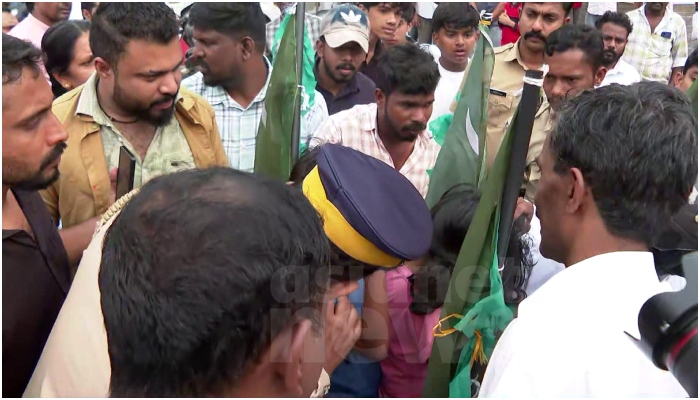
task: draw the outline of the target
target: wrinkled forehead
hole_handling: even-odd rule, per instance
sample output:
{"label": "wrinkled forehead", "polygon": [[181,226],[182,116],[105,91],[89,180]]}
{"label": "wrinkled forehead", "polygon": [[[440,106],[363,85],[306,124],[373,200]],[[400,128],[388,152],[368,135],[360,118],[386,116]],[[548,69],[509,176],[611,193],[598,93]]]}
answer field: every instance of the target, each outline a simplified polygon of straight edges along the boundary
{"label": "wrinkled forehead", "polygon": [[564,18],[566,17],[564,9],[562,3],[541,3],[525,2],[523,4],[522,13],[524,14],[540,16],[547,17]]}

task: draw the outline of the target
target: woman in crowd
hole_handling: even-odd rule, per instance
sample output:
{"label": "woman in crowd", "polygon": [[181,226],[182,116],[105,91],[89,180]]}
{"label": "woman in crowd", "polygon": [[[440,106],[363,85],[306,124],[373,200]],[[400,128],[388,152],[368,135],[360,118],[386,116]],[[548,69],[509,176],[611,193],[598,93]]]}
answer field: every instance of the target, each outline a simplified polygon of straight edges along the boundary
{"label": "woman in crowd", "polygon": [[43,60],[47,71],[50,75],[54,97],[57,98],[71,90],[85,83],[94,71],[93,56],[89,43],[90,21],[82,20],[68,20],[59,23],[49,28],[43,37],[42,42]]}
{"label": "woman in crowd", "polygon": [[[476,211],[480,198],[479,190],[464,183],[449,190],[431,210],[434,227],[431,247],[425,259],[407,263],[403,266],[386,272],[386,288],[387,292],[390,334],[387,356],[381,363],[382,375],[380,397],[421,397],[433,343],[433,328],[438,322],[452,272],[463,242]],[[505,299],[506,304],[516,307],[525,297],[525,287],[533,265],[530,255],[529,237],[525,234],[526,216],[521,216],[514,223],[508,250],[509,257],[502,273]]]}

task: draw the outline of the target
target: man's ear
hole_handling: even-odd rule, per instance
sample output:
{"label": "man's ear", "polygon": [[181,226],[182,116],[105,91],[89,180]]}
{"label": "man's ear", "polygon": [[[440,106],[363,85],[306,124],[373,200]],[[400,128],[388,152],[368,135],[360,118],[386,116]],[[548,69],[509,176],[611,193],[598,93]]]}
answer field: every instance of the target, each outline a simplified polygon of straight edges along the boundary
{"label": "man's ear", "polygon": [[244,60],[246,60],[250,58],[255,50],[256,45],[254,41],[251,37],[244,37],[241,42],[242,54],[243,61]]}
{"label": "man's ear", "polygon": [[438,40],[438,34],[435,32],[433,32],[432,35],[432,39],[433,43],[436,43]]}
{"label": "man's ear", "polygon": [[594,86],[596,87],[600,85],[604,79],[607,73],[607,69],[603,66],[602,66],[597,69],[597,70],[594,75]]}
{"label": "man's ear", "polygon": [[359,8],[367,14],[369,13],[369,10],[362,4],[358,4],[358,8]]}
{"label": "man's ear", "polygon": [[105,79],[110,77],[114,74],[113,70],[111,66],[107,61],[100,57],[96,57],[94,60],[95,69],[99,77]]}
{"label": "man's ear", "polygon": [[565,19],[564,25],[565,24],[569,24],[571,20],[571,19],[568,15]]}
{"label": "man's ear", "polygon": [[672,81],[673,87],[679,87],[683,79],[683,75],[682,71],[675,71],[677,72],[673,73]]}
{"label": "man's ear", "polygon": [[312,321],[307,319],[303,319],[279,333],[273,340],[268,350],[256,367],[256,374],[259,374],[268,369],[274,376],[273,382],[279,382],[282,397],[300,397],[304,395],[303,380],[303,374],[302,363],[304,362],[305,348],[305,338],[312,333],[313,325]]}
{"label": "man's ear", "polygon": [[383,108],[386,100],[387,99],[385,95],[381,90],[382,89],[377,88],[375,91],[375,97],[378,108]]}
{"label": "man's ear", "polygon": [[566,185],[568,185],[568,196],[566,208],[567,212],[574,213],[580,208],[586,199],[589,190],[585,182],[580,169],[576,168],[569,168],[568,175],[569,179],[567,179]]}

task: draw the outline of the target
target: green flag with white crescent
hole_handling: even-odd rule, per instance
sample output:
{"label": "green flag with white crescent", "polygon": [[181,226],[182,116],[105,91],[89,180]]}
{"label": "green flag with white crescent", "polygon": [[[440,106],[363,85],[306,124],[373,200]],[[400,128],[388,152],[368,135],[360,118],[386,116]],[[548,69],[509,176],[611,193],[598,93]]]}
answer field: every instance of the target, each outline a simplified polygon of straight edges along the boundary
{"label": "green flag with white crescent", "polygon": [[481,199],[455,264],[433,346],[423,393],[424,397],[471,397],[471,372],[475,362],[484,363],[491,354],[496,342],[496,334],[512,320],[513,314],[504,301],[502,283],[498,266],[497,249],[501,201],[509,166],[513,135],[513,126],[506,134],[490,172],[486,176],[484,162],[489,87],[494,63],[494,56],[486,28],[480,24],[480,36],[473,59],[451,123],[444,136],[444,141],[436,165],[432,171],[427,202],[432,207],[448,189],[462,182],[478,186],[481,192]]}
{"label": "green flag with white crescent", "polygon": [[485,173],[483,153],[486,133],[489,88],[494,65],[494,55],[488,31],[483,25],[479,25],[480,34],[470,66],[465,83],[460,94],[456,110],[450,122],[450,114],[442,116],[431,123],[431,129],[435,138],[442,146],[435,165],[430,172],[429,190],[426,199],[429,207],[434,206],[446,191],[460,183],[476,185],[483,180]]}

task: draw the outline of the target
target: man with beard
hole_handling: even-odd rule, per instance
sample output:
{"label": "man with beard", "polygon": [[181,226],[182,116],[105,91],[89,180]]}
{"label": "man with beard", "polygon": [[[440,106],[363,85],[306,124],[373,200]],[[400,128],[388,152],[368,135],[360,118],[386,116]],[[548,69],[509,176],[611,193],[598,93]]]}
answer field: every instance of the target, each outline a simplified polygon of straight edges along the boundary
{"label": "man with beard", "polygon": [[624,60],[637,69],[645,81],[654,81],[670,84],[674,74],[681,71],[685,64],[688,53],[688,48],[686,26],[684,19],[678,14],[667,8],[668,2],[648,2],[643,6],[627,13],[634,28],[629,36],[627,47],[623,56]]}
{"label": "man with beard", "polygon": [[612,85],[584,92],[564,105],[537,161],[543,175],[535,200],[542,227],[541,254],[566,265],[566,269],[546,283],[519,305],[517,318],[508,325],[495,348],[481,387],[480,397],[568,398],[573,397],[635,398],[648,397],[676,398],[688,396],[670,372],[660,370],[639,350],[630,337],[639,338],[638,314],[643,304],[655,294],[672,291],[671,285],[659,280],[650,248],[656,232],[685,204],[698,175],[696,120],[686,95],[666,85],[652,82],[640,82],[630,86]]}
{"label": "man with beard", "polygon": [[185,90],[180,90],[180,68],[182,57],[179,44],[177,20],[172,10],[163,3],[104,3],[99,6],[92,22],[90,44],[94,51],[96,71],[85,85],[55,100],[53,111],[69,133],[68,148],[60,165],[61,177],[41,194],[56,223],[61,219],[64,230],[75,229],[82,240],[80,253],[88,245],[99,216],[110,206],[110,173],[118,167],[120,147],[125,146],[136,158],[134,185],[135,189],[155,176],[186,169],[228,165],[211,109],[201,98]]}
{"label": "man with beard", "polygon": [[50,110],[53,97],[50,87],[41,75],[39,64],[42,52],[30,43],[2,33],[2,158],[3,180],[2,215],[3,237],[2,241],[3,265],[2,271],[3,309],[2,317],[3,353],[3,397],[21,397],[34,369],[70,286],[71,278],[68,258],[60,237],[37,191],[47,186],[57,179],[59,174],[58,165],[66,145],[67,133]]}
{"label": "man with beard", "polygon": [[324,143],[334,143],[349,147],[376,158],[392,166],[406,177],[424,197],[427,193],[429,177],[427,171],[434,167],[440,147],[426,128],[432,112],[435,91],[440,77],[438,67],[431,55],[412,43],[391,47],[379,62],[380,83],[375,94],[376,104],[358,105],[348,110],[337,113],[321,125],[310,140],[309,147],[314,147]]}
{"label": "man with beard", "polygon": [[330,115],[353,107],[360,104],[369,104],[374,102],[376,86],[372,81],[358,70],[366,56],[369,45],[370,30],[366,13],[353,5],[345,4],[334,8],[323,17],[321,36],[316,44],[317,59],[314,71],[317,82],[316,90],[323,95]]}
{"label": "man with beard", "polygon": [[[255,160],[257,134],[272,73],[272,65],[264,55],[265,43],[265,18],[259,3],[194,3],[189,15],[189,21],[192,25],[194,38],[193,59],[198,66],[199,72],[183,81],[183,85],[198,94],[214,108],[216,121],[221,133],[224,148],[231,167],[248,172],[253,172]],[[315,92],[314,102],[301,121],[300,143],[305,143],[318,126],[329,116],[322,94]]]}
{"label": "man with beard", "polygon": [[[494,49],[495,57],[494,68],[491,80],[489,99],[486,141],[486,165],[489,170],[497,154],[509,123],[520,101],[523,88],[523,80],[526,70],[536,70],[545,69],[544,56],[544,49],[547,38],[552,32],[558,29],[570,20],[568,16],[572,8],[572,3],[538,3],[526,2],[521,9],[518,24],[518,29],[522,36],[514,43]],[[461,85],[463,86],[468,74],[468,67]],[[456,109],[456,102],[452,102],[451,111]]]}
{"label": "man with beard", "polygon": [[641,81],[641,77],[638,71],[628,63],[621,59],[625,51],[629,36],[633,29],[632,24],[626,14],[608,11],[603,16],[596,20],[595,27],[602,34],[604,46],[603,57],[603,61],[607,71],[605,78],[599,86],[606,86],[613,83],[628,85]]}

